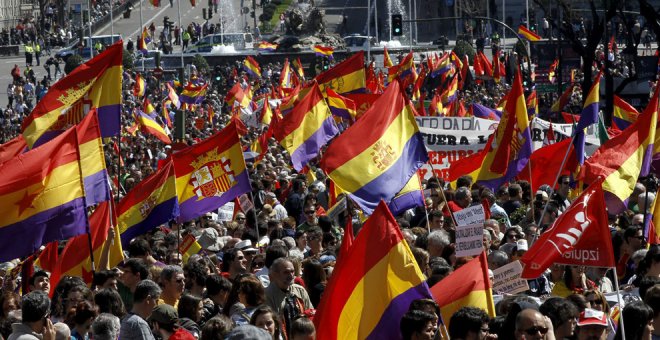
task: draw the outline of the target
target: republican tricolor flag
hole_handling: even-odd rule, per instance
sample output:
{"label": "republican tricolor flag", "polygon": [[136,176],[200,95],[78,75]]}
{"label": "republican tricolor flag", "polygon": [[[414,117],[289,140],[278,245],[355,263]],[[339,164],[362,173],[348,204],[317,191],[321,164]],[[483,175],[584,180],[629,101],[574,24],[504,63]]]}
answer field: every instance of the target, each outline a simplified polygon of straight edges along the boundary
{"label": "republican tricolor flag", "polygon": [[366,222],[348,249],[341,254],[322,297],[314,320],[318,340],[333,339],[395,339],[400,337],[400,320],[409,307],[411,302],[418,299],[430,299],[431,295],[424,276],[400,230],[395,219],[385,203],[381,201],[372,215]]}
{"label": "republican tricolor flag", "polygon": [[540,36],[534,32],[530,30],[524,25],[520,25],[518,29],[518,32],[519,36],[528,40],[531,42],[535,42],[541,40]]}

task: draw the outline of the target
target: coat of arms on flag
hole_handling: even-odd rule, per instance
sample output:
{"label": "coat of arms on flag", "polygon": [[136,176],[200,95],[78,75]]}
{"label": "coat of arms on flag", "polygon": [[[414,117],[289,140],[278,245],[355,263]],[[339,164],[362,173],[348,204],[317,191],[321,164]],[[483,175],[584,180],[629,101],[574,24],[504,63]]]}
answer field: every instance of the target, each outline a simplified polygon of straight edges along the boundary
{"label": "coat of arms on flag", "polygon": [[230,189],[236,183],[233,171],[231,169],[231,161],[224,157],[219,157],[218,150],[212,150],[207,153],[199,157],[190,164],[195,168],[191,176],[191,184],[193,185],[195,194],[198,196],[198,200],[205,198],[216,196],[220,196]]}

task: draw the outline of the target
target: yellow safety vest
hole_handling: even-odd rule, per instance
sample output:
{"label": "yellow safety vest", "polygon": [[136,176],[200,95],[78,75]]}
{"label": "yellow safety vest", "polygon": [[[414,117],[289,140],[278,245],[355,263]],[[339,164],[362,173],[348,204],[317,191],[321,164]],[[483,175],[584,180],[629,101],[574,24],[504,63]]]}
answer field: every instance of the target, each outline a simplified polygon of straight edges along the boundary
{"label": "yellow safety vest", "polygon": [[25,48],[25,52],[29,53],[33,53],[33,47],[29,45],[26,45]]}

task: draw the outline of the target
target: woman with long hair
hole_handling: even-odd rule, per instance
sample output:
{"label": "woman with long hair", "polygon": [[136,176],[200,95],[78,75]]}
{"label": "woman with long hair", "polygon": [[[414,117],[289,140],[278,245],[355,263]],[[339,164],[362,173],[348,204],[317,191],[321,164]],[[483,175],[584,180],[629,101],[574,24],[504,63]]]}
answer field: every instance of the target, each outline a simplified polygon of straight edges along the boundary
{"label": "woman with long hair", "polygon": [[203,313],[203,304],[202,299],[190,294],[183,294],[180,299],[177,307],[177,311],[180,325],[198,339],[201,334],[199,323],[201,321]]}
{"label": "woman with long hair", "polygon": [[317,308],[327,283],[326,274],[323,265],[318,260],[310,258],[303,261],[302,278],[311,301],[314,307]]}
{"label": "woman with long hair", "polygon": [[626,304],[626,305],[622,313],[622,319],[624,323],[624,327],[618,327],[614,340],[623,340],[623,333],[622,328],[625,328],[625,339],[630,340],[651,340],[652,338],[654,313],[653,309],[641,301],[636,301]]}
{"label": "woman with long hair", "polygon": [[265,329],[272,337],[273,340],[280,340],[284,339],[281,327],[281,323],[277,314],[267,305],[261,305],[254,311],[252,315],[250,320],[250,324],[256,326],[256,327]]}
{"label": "woman with long hair", "polygon": [[223,314],[230,316],[231,320],[238,326],[248,324],[253,312],[257,307],[265,302],[265,290],[260,280],[253,275],[249,274],[244,274],[238,276],[234,282],[228,298],[226,306],[223,309]]}

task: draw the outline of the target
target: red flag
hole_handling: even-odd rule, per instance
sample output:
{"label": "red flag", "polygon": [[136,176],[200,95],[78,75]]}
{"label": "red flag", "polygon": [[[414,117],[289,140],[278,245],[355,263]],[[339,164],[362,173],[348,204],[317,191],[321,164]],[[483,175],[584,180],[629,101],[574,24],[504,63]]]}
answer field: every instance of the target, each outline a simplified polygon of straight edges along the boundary
{"label": "red flag", "polygon": [[566,124],[573,124],[574,122],[576,125],[580,118],[580,115],[575,115],[570,113],[564,112],[562,112],[562,117],[564,120]]}
{"label": "red flag", "polygon": [[521,262],[525,265],[521,277],[531,279],[539,277],[548,267],[554,263],[573,265],[599,267],[613,267],[615,262],[605,206],[604,193],[602,187],[602,177],[587,188],[562,215],[560,215],[550,228],[546,230],[521,259]]}
{"label": "red flag", "polygon": [[27,149],[27,145],[22,135],[19,135],[11,140],[10,140],[5,143],[0,145],[0,164],[4,163],[5,161],[9,160],[22,153]]}
{"label": "red flag", "polygon": [[[533,152],[528,163],[522,171],[518,174],[518,179],[528,181],[532,186],[532,192],[536,192],[541,185],[547,184],[554,188],[554,182],[564,157],[569,147],[571,154],[574,154],[574,149],[570,139],[567,138],[560,142],[543,147]],[[577,159],[569,155],[562,170],[562,175],[573,173],[577,166]]]}
{"label": "red flag", "polygon": [[39,263],[39,267],[47,271],[52,272],[56,267],[58,260],[58,251],[59,241],[54,241],[47,244],[45,248],[41,253],[38,258]]}
{"label": "red flag", "polygon": [[340,252],[340,256],[348,253],[349,250],[352,245],[354,240],[352,216],[348,214],[347,218],[347,222],[344,231]]}

